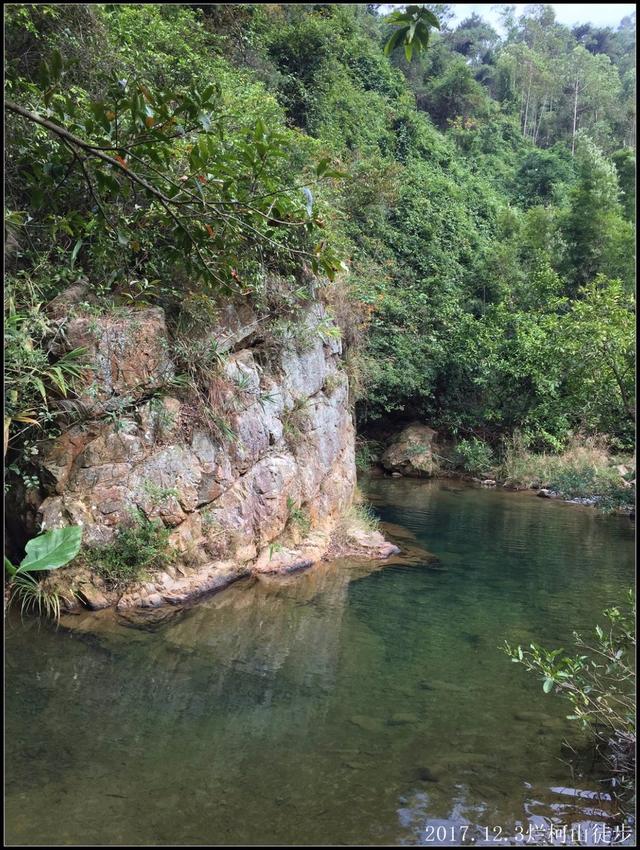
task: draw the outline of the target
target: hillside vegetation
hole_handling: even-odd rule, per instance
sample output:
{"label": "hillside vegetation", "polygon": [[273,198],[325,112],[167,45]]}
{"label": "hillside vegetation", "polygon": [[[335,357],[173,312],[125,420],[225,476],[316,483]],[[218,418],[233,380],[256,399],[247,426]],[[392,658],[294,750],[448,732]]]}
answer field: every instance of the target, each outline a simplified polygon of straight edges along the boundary
{"label": "hillside vegetation", "polygon": [[164,306],[176,341],[225,299],[248,299],[261,310],[295,324],[296,308],[315,295],[325,300],[340,326],[360,428],[366,431],[419,418],[457,438],[484,440],[496,449],[515,433],[528,451],[561,452],[576,435],[603,435],[616,453],[631,449],[634,431],[635,20],[625,19],[617,30],[559,25],[550,6],[534,6],[516,20],[505,6],[504,38],[475,15],[454,27],[448,6],[430,5],[441,24],[425,50],[408,61],[399,50],[386,57],[382,49],[391,32],[375,4],[12,5],[6,11],[7,181],[7,389],[5,433],[12,470],[30,484],[40,441],[63,428],[59,400],[71,395],[81,360],[68,354],[59,361],[43,304],[81,277],[90,282],[94,312],[151,303]]}

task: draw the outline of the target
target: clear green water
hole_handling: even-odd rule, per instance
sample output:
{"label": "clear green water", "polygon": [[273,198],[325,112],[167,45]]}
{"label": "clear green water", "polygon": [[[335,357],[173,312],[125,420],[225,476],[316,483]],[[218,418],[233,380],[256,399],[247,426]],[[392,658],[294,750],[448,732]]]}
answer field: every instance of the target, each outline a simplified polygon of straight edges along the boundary
{"label": "clear green water", "polygon": [[368,482],[367,493],[401,546],[412,545],[414,557],[383,566],[341,562],[285,578],[244,581],[146,631],[114,622],[110,616],[86,617],[92,631],[56,631],[12,618],[7,621],[6,716],[6,843],[19,844],[458,844],[467,824],[466,840],[492,844],[532,825],[583,824],[585,841],[609,813],[597,779],[568,764],[561,740],[580,741],[563,705],[497,649],[503,640],[569,645],[572,629],[589,629],[601,610],[633,582],[633,527],[628,519],[526,496],[439,483],[381,479]]}

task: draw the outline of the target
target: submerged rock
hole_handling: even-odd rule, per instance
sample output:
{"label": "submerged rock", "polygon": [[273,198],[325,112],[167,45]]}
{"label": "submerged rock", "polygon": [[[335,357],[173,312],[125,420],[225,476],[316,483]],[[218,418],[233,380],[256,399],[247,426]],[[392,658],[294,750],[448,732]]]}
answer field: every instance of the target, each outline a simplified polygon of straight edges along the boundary
{"label": "submerged rock", "polygon": [[544,721],[549,721],[550,719],[548,715],[539,712],[531,711],[519,711],[514,713],[514,719],[520,722],[536,722],[541,723]]}
{"label": "submerged rock", "polygon": [[350,718],[351,723],[359,728],[369,732],[379,733],[379,732],[383,731],[383,725],[381,721],[364,715],[355,715]]}
{"label": "submerged rock", "polygon": [[418,723],[418,718],[413,714],[401,712],[396,712],[387,721],[387,725],[393,726],[406,725],[412,725]]}
{"label": "submerged rock", "polygon": [[436,783],[440,781],[437,776],[427,767],[421,767],[417,769],[417,776],[420,781],[425,782],[432,782]]}

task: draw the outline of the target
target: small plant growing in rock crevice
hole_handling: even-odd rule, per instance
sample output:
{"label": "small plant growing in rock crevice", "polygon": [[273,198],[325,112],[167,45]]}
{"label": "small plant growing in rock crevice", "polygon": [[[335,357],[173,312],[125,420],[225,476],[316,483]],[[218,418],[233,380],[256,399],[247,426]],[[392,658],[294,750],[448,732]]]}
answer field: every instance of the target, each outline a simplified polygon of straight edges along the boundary
{"label": "small plant growing in rock crevice", "polygon": [[296,527],[303,537],[309,533],[311,526],[311,520],[308,511],[301,506],[296,505],[295,500],[291,497],[287,497],[287,509],[289,517],[289,523]]}
{"label": "small plant growing in rock crevice", "polygon": [[337,371],[327,375],[324,380],[322,389],[327,396],[332,396],[337,389],[344,384],[345,380],[344,373]]}
{"label": "small plant growing in rock crevice", "polygon": [[281,419],[285,438],[294,446],[298,444],[302,439],[303,433],[302,429],[309,416],[309,397],[302,397],[295,399],[291,408],[283,412]]}
{"label": "small plant growing in rock crevice", "polygon": [[368,532],[379,531],[380,521],[373,508],[368,503],[352,504],[344,515],[344,520],[354,526],[358,526]]}
{"label": "small plant growing in rock crevice", "polygon": [[230,550],[232,544],[228,532],[215,516],[215,509],[209,508],[204,508],[201,512],[201,526],[202,532],[206,540],[204,547],[207,553],[213,557],[221,557]]}
{"label": "small plant growing in rock crevice", "polygon": [[144,577],[145,573],[167,566],[174,560],[175,553],[168,543],[170,532],[161,522],[150,520],[138,511],[133,511],[131,523],[120,527],[112,543],[87,550],[85,557],[91,568],[101,576],[112,589],[118,589]]}
{"label": "small plant growing in rock crevice", "polygon": [[151,481],[146,481],[143,485],[143,489],[146,495],[148,495],[151,502],[155,507],[160,505],[169,499],[173,498],[177,498],[179,494],[177,488],[170,488],[162,487]]}

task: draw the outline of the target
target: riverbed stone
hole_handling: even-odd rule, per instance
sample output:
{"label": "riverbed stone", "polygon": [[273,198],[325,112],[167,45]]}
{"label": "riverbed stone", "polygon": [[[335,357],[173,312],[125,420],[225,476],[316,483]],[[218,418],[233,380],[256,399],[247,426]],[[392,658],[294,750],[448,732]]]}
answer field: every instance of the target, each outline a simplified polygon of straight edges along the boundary
{"label": "riverbed stone", "polygon": [[396,712],[389,717],[387,724],[391,726],[413,725],[418,722],[418,718],[413,714],[405,712]]}
{"label": "riverbed stone", "polygon": [[418,779],[423,782],[431,782],[435,783],[439,782],[439,779],[431,769],[427,767],[419,767],[416,772]]}
{"label": "riverbed stone", "polygon": [[350,718],[351,723],[364,731],[376,733],[383,731],[384,726],[381,720],[363,715],[355,715]]}

